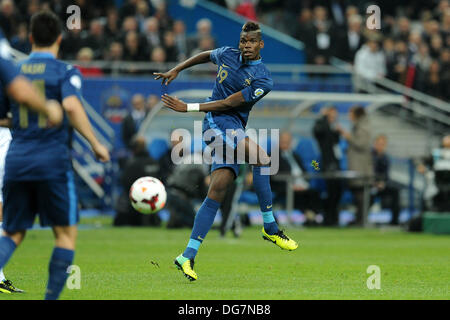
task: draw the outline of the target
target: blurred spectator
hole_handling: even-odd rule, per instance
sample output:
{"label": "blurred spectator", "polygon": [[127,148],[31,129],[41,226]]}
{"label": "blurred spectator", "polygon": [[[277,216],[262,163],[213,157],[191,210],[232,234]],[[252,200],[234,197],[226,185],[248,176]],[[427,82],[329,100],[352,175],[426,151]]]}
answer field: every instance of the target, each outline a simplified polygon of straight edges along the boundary
{"label": "blurred spectator", "polygon": [[158,20],[159,24],[160,30],[163,33],[173,28],[173,20],[167,12],[167,10],[166,1],[158,1],[154,15]]}
{"label": "blurred spectator", "polygon": [[143,61],[147,60],[146,49],[143,45],[141,45],[140,46],[138,33],[133,31],[129,31],[126,35],[125,39],[123,60],[128,61]]}
{"label": "blurred spectator", "polygon": [[166,60],[166,53],[163,47],[156,47],[152,50],[151,54],[150,59],[153,64],[153,67],[148,71],[151,75],[155,72],[163,72],[166,68],[165,64]]}
{"label": "blurred spectator", "polygon": [[408,48],[406,42],[402,40],[398,40],[395,42],[395,46],[394,63],[392,73],[393,80],[403,84],[405,84],[408,70],[409,62],[409,57]]}
{"label": "blurred spectator", "polygon": [[248,19],[253,21],[257,21],[257,17],[255,7],[252,1],[250,0],[244,0],[235,8],[235,12],[240,15]]}
{"label": "blurred spectator", "polygon": [[348,28],[345,32],[340,34],[337,42],[336,55],[343,60],[351,63],[354,59],[356,53],[360,48],[365,41],[361,28],[362,24],[362,17],[358,15],[354,15],[349,18],[348,24]]}
{"label": "blurred spectator", "polygon": [[450,212],[450,188],[450,134],[443,136],[440,148],[433,149],[431,155],[424,159],[418,164],[417,169],[419,173],[424,174],[427,182],[424,194],[425,206],[425,210],[435,210],[441,212]]}
{"label": "blurred spectator", "polygon": [[202,38],[201,38],[198,44],[198,47],[194,48],[191,52],[191,56],[192,56],[204,51],[213,50],[214,48],[214,39],[211,37],[206,36]]}
{"label": "blurred spectator", "polygon": [[441,51],[443,47],[443,43],[442,38],[441,36],[436,34],[431,37],[430,44],[430,56],[435,59],[438,59]]}
{"label": "blurred spectator", "polygon": [[116,207],[116,215],[113,224],[115,226],[126,226],[124,225],[139,226],[147,225],[158,226],[161,224],[161,220],[157,214],[144,215],[135,211],[131,205],[129,198],[129,191],[133,183],[138,179],[145,176],[151,176],[160,179],[160,167],[157,161],[151,158],[147,150],[147,144],[145,138],[140,136],[133,138],[131,144],[132,156],[127,162],[121,175],[120,181],[123,191],[118,200]]}
{"label": "blurred spectator", "polygon": [[120,34],[119,19],[119,15],[117,9],[114,7],[112,7],[108,9],[106,19],[106,24],[104,28],[104,33],[106,38],[109,43],[117,38],[117,35]]}
{"label": "blurred spectator", "polygon": [[[292,137],[291,133],[285,131],[280,134],[279,147],[280,151],[279,166],[278,174],[287,174],[296,178],[293,180],[294,202],[294,208],[301,210],[307,218],[306,224],[315,224],[315,215],[321,210],[321,202],[319,194],[317,191],[311,188],[309,182],[301,176],[307,171],[299,154],[294,153],[292,149]],[[274,179],[273,175],[271,181],[272,191],[276,193],[276,200],[285,202],[287,196],[286,191],[287,182]]]}
{"label": "blurred spectator", "polygon": [[164,35],[164,37],[163,46],[166,53],[166,61],[169,62],[175,62],[179,61],[179,56],[178,51],[175,40],[175,35],[173,31],[166,31]]}
{"label": "blurred spectator", "polygon": [[441,76],[441,66],[437,60],[432,60],[428,71],[426,75],[424,90],[425,93],[440,99],[444,99],[448,95],[447,91],[449,90],[449,82],[444,82]]}
{"label": "blurred spectator", "polygon": [[[192,227],[193,225],[196,212],[194,206],[194,200],[200,201],[207,195],[207,189],[206,178],[208,174],[208,168],[201,164],[193,164],[202,162],[192,160],[188,160],[186,164],[178,164],[173,167],[173,171],[167,179],[168,195],[167,208],[171,214],[166,228],[171,228]],[[201,154],[193,153],[193,154],[184,156],[193,158],[202,156]]]}
{"label": "blurred spectator", "polygon": [[31,44],[29,41],[28,35],[27,24],[26,23],[22,23],[18,26],[18,30],[17,35],[16,35],[12,37],[10,43],[11,47],[26,54],[29,54],[31,50]]}
{"label": "blurred spectator", "polygon": [[415,75],[414,88],[421,91],[424,91],[427,80],[427,76],[432,60],[430,56],[429,57],[429,52],[428,47],[426,43],[421,43],[418,48],[418,52],[413,56],[412,61],[415,66]]}
{"label": "blurred spectator", "polygon": [[338,129],[342,137],[347,140],[349,146],[347,151],[348,167],[349,171],[354,171],[361,176],[361,178],[351,179],[348,184],[352,192],[354,202],[356,206],[356,218],[354,222],[357,225],[361,225],[364,208],[364,187],[365,185],[373,174],[373,167],[370,140],[371,142],[369,122],[364,107],[360,106],[353,106],[349,112],[349,118],[353,125],[351,133],[338,126]]}
{"label": "blurred spectator", "polygon": [[151,17],[145,20],[145,24],[144,33],[147,40],[148,45],[152,48],[160,46],[162,42],[161,40],[161,36],[159,26],[159,21],[155,17]]}
{"label": "blurred spectator", "polygon": [[261,22],[265,24],[269,25],[278,30],[282,29],[283,24],[282,21],[283,11],[282,13],[283,5],[283,0],[259,0],[257,3],[257,14]]}
{"label": "blurred spectator", "polygon": [[137,21],[138,25],[138,29],[142,32],[144,32],[145,28],[145,23],[148,18],[150,11],[149,3],[147,1],[143,0],[139,0],[136,5],[136,12],[135,17]]}
{"label": "blurred spectator", "polygon": [[188,47],[186,33],[186,28],[184,22],[180,20],[176,20],[173,25],[173,29],[177,50],[179,53],[179,61],[181,61],[187,58],[188,54]]}
{"label": "blurred spectator", "polygon": [[189,37],[188,38],[188,53],[191,57],[193,54],[194,49],[198,48],[200,47],[200,43],[203,38],[212,38],[213,44],[212,46],[214,49],[215,45],[215,41],[213,36],[212,35],[212,24],[210,20],[206,18],[202,18],[204,19],[201,19],[197,22],[196,27],[197,32],[193,35]]}
{"label": "blurred spectator", "polygon": [[308,41],[308,37],[309,29],[312,29],[312,17],[313,17],[311,9],[307,8],[303,8],[300,13],[298,17],[298,20],[296,24],[296,28],[293,36],[299,40],[305,43]]}
{"label": "blurred spectator", "polygon": [[121,62],[123,59],[123,47],[121,43],[117,41],[113,41],[109,46],[109,50],[105,53],[105,59],[109,62],[107,67],[106,69],[108,73],[113,74],[118,74],[121,68]]}
{"label": "blurred spectator", "polygon": [[149,94],[146,100],[145,108],[147,113],[149,113],[159,102],[160,101],[158,96],[154,94]]}
{"label": "blurred spectator", "polygon": [[0,5],[0,27],[3,31],[4,35],[9,39],[16,33],[16,29],[19,24],[20,17],[12,0],[1,0]]}
{"label": "blurred spectator", "polygon": [[122,6],[119,11],[120,19],[121,20],[123,21],[126,17],[133,16],[136,14],[136,7],[139,0],[127,0]]}
{"label": "blurred spectator", "polygon": [[378,135],[374,142],[372,153],[374,168],[375,183],[372,192],[372,201],[375,197],[379,197],[381,201],[381,207],[391,209],[392,213],[392,218],[389,224],[397,225],[399,221],[398,219],[400,210],[399,199],[399,189],[390,179],[389,173],[390,165],[390,160],[386,152],[388,141],[387,137],[384,135]]}
{"label": "blurred spectator", "polygon": [[[161,168],[161,180],[166,186],[168,177],[171,175],[175,167],[175,165],[172,160],[172,153],[174,149],[180,142],[181,141],[172,141],[171,139],[171,145],[169,149],[167,151],[159,160],[159,161]],[[182,157],[182,154],[178,155]],[[182,152],[181,150],[180,153]]]}
{"label": "blurred spectator", "polygon": [[[341,170],[339,162],[341,157],[340,150],[338,146],[340,136],[339,132],[336,128],[336,124],[338,117],[338,113],[336,107],[332,106],[323,109],[323,116],[316,121],[313,128],[313,134],[319,146],[321,155],[321,162],[320,167],[322,172],[327,173],[335,173]],[[324,222],[325,225],[338,225],[338,207],[342,192],[342,182],[338,179],[328,179],[324,182],[326,183],[327,197],[324,203],[324,209],[325,213]]]}
{"label": "blurred spectator", "polygon": [[379,49],[379,45],[378,41],[373,38],[371,38],[356,52],[354,65],[355,71],[357,74],[369,80],[373,80],[385,76],[386,72],[386,63],[384,53]]}
{"label": "blurred spectator", "polygon": [[421,33],[417,31],[412,31],[409,35],[408,45],[408,49],[409,55],[413,55],[417,53],[422,42]]}
{"label": "blurred spectator", "polygon": [[62,59],[69,60],[75,60],[79,50],[83,46],[82,29],[73,28],[69,30],[63,34],[63,38],[61,44],[60,53]]}
{"label": "blurred spectator", "polygon": [[90,26],[89,32],[87,36],[83,41],[83,46],[91,48],[93,51],[94,56],[94,60],[98,60],[103,58],[103,50],[107,44],[107,40],[105,36],[102,22],[98,19],[91,21]]}
{"label": "blurred spectator", "polygon": [[133,138],[138,131],[142,123],[146,116],[145,104],[145,100],[143,94],[134,94],[131,100],[132,107],[132,111],[125,117],[122,123],[122,138],[124,143],[127,148],[131,148],[131,143]]}
{"label": "blurred spectator", "polygon": [[102,70],[99,68],[91,66],[89,66],[89,63],[93,61],[94,54],[92,49],[87,47],[81,48],[77,55],[77,67],[80,71],[84,77],[95,77],[102,76],[103,74]]}
{"label": "blurred spectator", "polygon": [[429,21],[425,21],[423,25],[424,29],[423,38],[425,42],[429,45],[431,44],[431,40],[432,36],[436,35],[440,35],[440,31],[439,22],[435,20],[427,20]]}
{"label": "blurred spectator", "polygon": [[385,56],[386,70],[386,74],[385,76],[389,79],[394,80],[394,67],[396,59],[395,47],[395,43],[393,39],[389,37],[387,37],[383,39],[383,52]]}
{"label": "blurred spectator", "polygon": [[328,64],[330,56],[334,53],[333,49],[336,43],[336,35],[333,29],[332,21],[328,19],[328,15],[325,7],[319,6],[315,6],[313,13],[312,27],[305,30],[307,34],[305,39],[307,62],[311,64],[320,64],[318,65]]}
{"label": "blurred spectator", "polygon": [[408,18],[406,17],[401,17],[397,19],[397,27],[393,34],[395,40],[400,40],[406,43],[409,39],[410,29],[410,22]]}

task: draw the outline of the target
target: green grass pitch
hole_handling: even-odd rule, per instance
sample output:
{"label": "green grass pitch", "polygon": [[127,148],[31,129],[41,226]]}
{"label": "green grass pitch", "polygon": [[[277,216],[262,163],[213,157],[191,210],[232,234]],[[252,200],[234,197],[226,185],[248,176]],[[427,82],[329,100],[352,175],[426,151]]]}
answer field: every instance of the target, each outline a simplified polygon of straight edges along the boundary
{"label": "green grass pitch", "polygon": [[[113,228],[108,225],[96,228],[83,228],[79,231],[78,244],[74,263],[81,268],[81,288],[77,290],[64,289],[60,299],[271,299],[450,299],[450,237],[421,234],[412,234],[390,229],[303,229],[289,228],[286,233],[301,243],[297,251],[287,252],[262,239],[258,228],[246,228],[241,239],[234,239],[231,235],[222,240],[217,231],[212,229],[197,256],[195,268],[200,278],[191,284],[173,265],[173,259],[185,248],[191,230],[168,230],[164,228]],[[47,267],[53,244],[53,237],[50,230],[31,230],[5,269],[5,273],[18,287],[27,290],[26,294],[0,294],[1,300],[42,299],[47,279]],[[381,271],[381,289],[368,290],[366,282],[370,275],[366,272],[369,265],[378,265]]]}

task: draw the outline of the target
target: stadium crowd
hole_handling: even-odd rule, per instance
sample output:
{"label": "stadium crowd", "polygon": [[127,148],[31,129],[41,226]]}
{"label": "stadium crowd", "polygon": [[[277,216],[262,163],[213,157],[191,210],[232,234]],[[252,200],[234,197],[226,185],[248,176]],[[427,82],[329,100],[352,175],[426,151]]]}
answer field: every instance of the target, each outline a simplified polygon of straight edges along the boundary
{"label": "stadium crowd", "polygon": [[[327,64],[331,57],[335,56],[349,63],[354,63],[356,71],[371,79],[382,76],[444,100],[450,100],[450,94],[448,90],[450,86],[450,2],[446,0],[414,1],[402,1],[401,11],[396,1],[383,1],[381,8],[381,30],[373,32],[366,27],[366,10],[368,3],[364,1],[338,0],[318,1],[307,0],[303,1],[289,0],[250,0],[246,1],[230,0],[214,0],[212,1],[248,18],[261,21],[280,31],[291,35],[304,43],[307,57],[307,64]],[[377,4],[376,0],[369,4]]]}
{"label": "stadium crowd", "polygon": [[[382,76],[444,100],[449,100],[450,72],[450,0],[418,1],[407,1],[400,12],[394,4],[383,3],[381,15],[381,31],[372,31],[365,27],[366,4],[359,1],[343,0],[321,1],[271,0],[211,0],[247,18],[263,22],[304,42],[308,64],[327,64],[332,56],[354,64],[356,72],[361,71],[368,79]],[[81,8],[82,28],[65,31],[61,49],[61,59],[87,62],[94,60],[103,60],[111,63],[111,67],[101,68],[81,68],[85,76],[94,76],[114,72],[114,62],[119,61],[142,61],[159,63],[168,62],[178,62],[193,54],[214,48],[216,44],[211,20],[203,19],[198,21],[196,34],[187,34],[185,22],[169,17],[164,0],[124,0],[121,6],[116,5],[117,1],[109,0],[86,1],[50,0],[0,0],[0,26],[15,49],[28,53],[31,48],[27,36],[27,22],[32,14],[43,8],[50,8],[64,19],[68,18],[65,8],[71,4],[76,4]],[[129,72],[136,73],[138,68],[129,67]]]}

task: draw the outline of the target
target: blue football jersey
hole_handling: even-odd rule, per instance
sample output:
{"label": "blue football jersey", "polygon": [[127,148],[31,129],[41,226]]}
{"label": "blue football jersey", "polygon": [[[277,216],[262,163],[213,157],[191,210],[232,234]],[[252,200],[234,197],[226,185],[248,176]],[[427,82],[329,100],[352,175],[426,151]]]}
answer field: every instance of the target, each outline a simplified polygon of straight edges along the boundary
{"label": "blue football jersey", "polygon": [[245,129],[250,112],[254,104],[272,90],[273,84],[270,73],[266,66],[263,64],[261,59],[252,61],[243,62],[241,54],[238,49],[229,47],[221,47],[212,51],[210,57],[212,62],[218,66],[218,71],[212,95],[208,100],[212,101],[224,99],[233,94],[242,91],[245,101],[245,105],[226,111],[211,112],[211,115],[214,119],[232,117],[241,122]]}
{"label": "blue football jersey", "polygon": [[[45,115],[34,112],[23,105],[12,103],[11,110],[13,118],[12,135],[13,139],[6,157],[5,170],[5,180],[23,181],[65,179],[67,173],[71,168],[70,146],[71,136],[71,129],[68,118],[65,114],[61,126],[48,129]],[[61,104],[66,97],[73,96],[81,97],[82,78],[80,72],[72,66],[57,60],[49,53],[33,52],[27,60],[21,62],[18,66],[21,74],[27,77],[42,93],[46,99],[58,100]]]}
{"label": "blue football jersey", "polygon": [[13,79],[18,75],[18,71],[16,67],[11,60],[11,53],[9,44],[0,29],[0,86],[1,90],[2,90],[11,83]]}

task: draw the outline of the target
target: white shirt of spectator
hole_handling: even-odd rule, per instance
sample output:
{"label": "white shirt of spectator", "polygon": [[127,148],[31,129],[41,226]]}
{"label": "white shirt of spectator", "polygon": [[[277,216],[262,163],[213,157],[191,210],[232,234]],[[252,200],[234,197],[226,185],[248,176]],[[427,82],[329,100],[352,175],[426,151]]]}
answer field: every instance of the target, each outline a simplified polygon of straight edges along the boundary
{"label": "white shirt of spectator", "polygon": [[354,64],[355,72],[359,75],[370,80],[373,80],[377,78],[382,77],[386,74],[386,66],[384,53],[380,50],[372,52],[366,44],[361,49],[357,51]]}
{"label": "white shirt of spectator", "polygon": [[330,37],[328,34],[324,33],[318,33],[316,39],[317,43],[317,47],[320,49],[328,49],[330,45]]}
{"label": "white shirt of spectator", "polygon": [[357,32],[351,31],[349,31],[348,34],[348,42],[350,49],[354,50],[355,49],[357,48],[360,40],[360,36]]}
{"label": "white shirt of spectator", "polygon": [[291,150],[287,151],[282,151],[282,156],[287,160],[290,166],[291,170],[290,174],[294,177],[295,177],[294,183],[293,183],[295,187],[301,187],[305,189],[309,189],[309,183],[303,178],[301,176],[303,172],[301,168],[297,163],[295,159]]}

